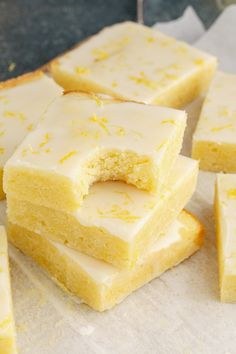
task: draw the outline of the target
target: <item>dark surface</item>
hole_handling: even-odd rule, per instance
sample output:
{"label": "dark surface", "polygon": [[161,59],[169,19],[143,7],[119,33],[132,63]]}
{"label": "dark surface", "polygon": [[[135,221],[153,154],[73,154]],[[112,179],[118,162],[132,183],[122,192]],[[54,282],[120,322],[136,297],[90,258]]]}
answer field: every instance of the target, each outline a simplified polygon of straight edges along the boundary
{"label": "dark surface", "polygon": [[[41,66],[57,55],[69,48],[79,41],[96,32],[105,26],[126,20],[136,20],[136,0],[130,0],[15,0],[0,0],[0,80],[4,80],[35,69]],[[214,0],[145,0],[145,24],[150,25],[158,21],[167,21],[179,17],[182,13],[187,5],[191,4],[195,9],[207,27],[212,23],[219,13]],[[9,68],[10,63],[16,63],[15,67],[11,72]]]}

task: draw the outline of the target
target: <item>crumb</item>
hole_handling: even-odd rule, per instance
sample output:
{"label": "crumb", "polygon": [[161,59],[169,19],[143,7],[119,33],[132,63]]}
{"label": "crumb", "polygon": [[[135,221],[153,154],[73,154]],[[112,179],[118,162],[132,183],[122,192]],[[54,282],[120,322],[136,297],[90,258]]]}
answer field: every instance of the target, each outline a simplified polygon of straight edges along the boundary
{"label": "crumb", "polygon": [[83,336],[86,336],[91,335],[94,331],[94,327],[92,326],[88,326],[90,325],[82,327],[79,329],[79,333]]}
{"label": "crumb", "polygon": [[10,72],[14,71],[14,70],[16,67],[16,63],[12,62],[8,65],[8,72]]}

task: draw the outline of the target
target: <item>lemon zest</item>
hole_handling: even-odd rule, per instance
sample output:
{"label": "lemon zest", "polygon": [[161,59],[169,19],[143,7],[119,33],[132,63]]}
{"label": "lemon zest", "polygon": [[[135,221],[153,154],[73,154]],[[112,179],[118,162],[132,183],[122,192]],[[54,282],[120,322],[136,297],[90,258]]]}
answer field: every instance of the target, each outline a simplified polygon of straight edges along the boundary
{"label": "lemon zest", "polygon": [[78,151],[74,150],[73,150],[69,152],[62,157],[62,158],[58,161],[62,164],[70,158],[78,153]]}

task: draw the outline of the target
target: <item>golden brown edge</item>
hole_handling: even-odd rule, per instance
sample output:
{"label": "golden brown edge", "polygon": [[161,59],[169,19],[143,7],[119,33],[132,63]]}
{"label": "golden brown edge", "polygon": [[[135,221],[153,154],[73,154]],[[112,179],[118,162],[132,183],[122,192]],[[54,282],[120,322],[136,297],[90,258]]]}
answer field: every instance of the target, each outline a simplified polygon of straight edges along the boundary
{"label": "golden brown edge", "polygon": [[5,81],[0,82],[0,89],[2,89],[14,87],[19,85],[23,83],[29,82],[37,79],[43,76],[44,74],[44,73],[41,69],[37,69],[37,70],[23,74],[14,78],[9,79]]}

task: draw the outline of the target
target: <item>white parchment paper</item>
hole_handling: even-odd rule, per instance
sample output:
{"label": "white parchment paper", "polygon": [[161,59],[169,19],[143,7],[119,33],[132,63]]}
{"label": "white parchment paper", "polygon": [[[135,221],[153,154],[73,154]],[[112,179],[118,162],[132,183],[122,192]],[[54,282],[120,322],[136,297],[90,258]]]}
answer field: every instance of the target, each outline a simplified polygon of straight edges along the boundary
{"label": "white parchment paper", "polygon": [[193,43],[197,41],[205,32],[204,27],[200,19],[192,7],[188,6],[181,17],[177,19],[170,22],[156,23],[153,27],[168,35],[173,36],[177,39],[182,40],[189,43]]}
{"label": "white parchment paper", "polygon": [[227,71],[231,73],[236,73],[236,5],[231,5],[233,6],[229,6],[215,22],[207,33],[201,38],[196,42],[196,46],[211,53],[219,58],[219,68],[223,70]]}
{"label": "white parchment paper", "polygon": [[[12,246],[10,248],[13,294],[20,354],[88,354],[92,353],[139,354],[236,354],[235,324],[236,320],[236,305],[219,303],[218,280],[212,200],[213,202],[214,174],[201,172],[196,193],[187,207],[200,218],[206,229],[206,241],[201,251],[177,267],[137,291],[111,311],[100,314],[93,311],[77,299],[64,294],[45,274],[39,267]],[[219,56],[223,67],[235,72],[236,64],[236,49],[235,40],[225,33],[234,33],[236,18],[236,8],[232,7],[227,9],[218,21],[198,42],[198,46],[211,51]],[[178,34],[179,38],[191,41],[202,35],[203,28],[194,12],[190,8],[182,18],[172,23],[158,26],[162,30],[174,35]],[[183,150],[183,154],[190,155],[191,137],[201,106],[202,99],[201,97],[186,108],[189,114],[188,125]],[[1,203],[2,215],[4,212],[4,203]]]}

